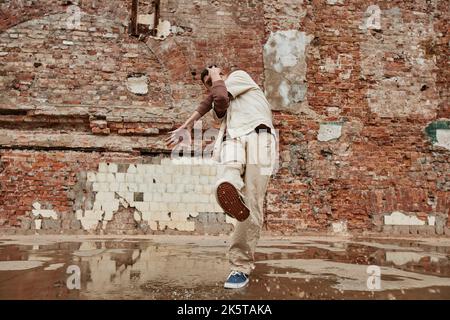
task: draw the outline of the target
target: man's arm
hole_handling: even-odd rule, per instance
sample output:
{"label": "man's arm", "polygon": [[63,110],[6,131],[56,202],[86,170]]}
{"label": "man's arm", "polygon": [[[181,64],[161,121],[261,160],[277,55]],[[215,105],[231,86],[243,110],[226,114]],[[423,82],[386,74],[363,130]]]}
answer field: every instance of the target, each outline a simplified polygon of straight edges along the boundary
{"label": "man's arm", "polygon": [[200,104],[189,118],[180,127],[175,130],[170,132],[172,134],[165,140],[169,145],[178,143],[179,135],[182,130],[186,130],[190,133],[195,123],[209,111],[212,109],[212,105],[214,101],[214,111],[218,119],[222,118],[226,114],[226,110],[228,107],[228,97],[224,98],[228,93],[225,86],[223,81],[220,80],[221,83],[213,83],[211,91],[208,95]]}
{"label": "man's arm", "polygon": [[197,121],[207,112],[212,108],[213,97],[210,93],[200,104],[197,108],[187,120],[180,127],[175,130],[171,131],[169,137],[165,139],[168,146],[172,146],[170,145],[175,145],[179,142],[179,138],[183,130],[188,130],[189,136],[196,121]]}

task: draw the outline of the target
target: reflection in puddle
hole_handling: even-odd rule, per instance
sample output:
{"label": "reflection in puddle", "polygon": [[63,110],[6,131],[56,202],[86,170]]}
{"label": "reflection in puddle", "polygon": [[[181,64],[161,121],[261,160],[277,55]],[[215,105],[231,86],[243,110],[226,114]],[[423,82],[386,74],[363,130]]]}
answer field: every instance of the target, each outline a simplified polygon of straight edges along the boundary
{"label": "reflection in puddle", "polygon": [[[424,246],[418,241],[389,240],[390,242],[373,240],[353,241],[346,239],[321,238],[287,239],[263,239],[257,249],[256,256],[257,264],[248,287],[237,291],[223,289],[223,282],[229,272],[227,258],[227,241],[220,237],[212,238],[190,237],[189,241],[175,237],[154,237],[150,239],[100,239],[78,239],[52,240],[38,239],[4,240],[0,247],[0,299],[215,299],[326,299],[365,298],[392,299],[450,299],[450,270],[449,257],[450,247],[440,245],[435,247],[429,242]],[[368,265],[378,265],[381,271],[381,289],[374,292],[367,289]],[[77,265],[81,272],[81,290],[69,290],[66,285],[67,267]]]}

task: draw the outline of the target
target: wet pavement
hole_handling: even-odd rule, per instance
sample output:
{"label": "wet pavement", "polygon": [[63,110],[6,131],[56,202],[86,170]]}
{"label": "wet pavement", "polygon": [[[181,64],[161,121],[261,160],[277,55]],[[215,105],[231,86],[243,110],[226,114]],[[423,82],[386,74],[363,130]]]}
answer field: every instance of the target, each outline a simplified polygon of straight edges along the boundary
{"label": "wet pavement", "polygon": [[[40,236],[0,236],[0,299],[235,299],[450,299],[450,238],[418,239],[351,238],[316,236],[292,237],[264,237],[259,243],[256,255],[257,262],[247,287],[239,290],[223,289],[223,282],[229,272],[226,254],[229,243],[229,237],[187,236]],[[368,266],[375,266],[375,274],[368,273]],[[379,270],[379,282],[375,279]]]}

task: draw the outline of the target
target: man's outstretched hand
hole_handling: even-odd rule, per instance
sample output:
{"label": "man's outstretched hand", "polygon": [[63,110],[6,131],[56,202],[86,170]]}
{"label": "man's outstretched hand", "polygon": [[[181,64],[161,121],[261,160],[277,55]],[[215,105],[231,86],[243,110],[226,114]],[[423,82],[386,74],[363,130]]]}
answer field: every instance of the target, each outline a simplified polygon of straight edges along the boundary
{"label": "man's outstretched hand", "polygon": [[191,135],[192,127],[188,127],[185,125],[183,125],[178,128],[174,130],[169,132],[169,136],[165,140],[167,146],[172,148],[174,147],[181,142],[183,146],[184,145],[190,145],[191,143]]}

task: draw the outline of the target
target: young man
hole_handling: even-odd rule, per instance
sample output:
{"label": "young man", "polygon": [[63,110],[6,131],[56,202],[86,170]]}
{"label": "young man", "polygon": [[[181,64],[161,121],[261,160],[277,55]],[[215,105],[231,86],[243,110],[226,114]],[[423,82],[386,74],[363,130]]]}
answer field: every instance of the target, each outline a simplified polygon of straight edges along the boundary
{"label": "young man", "polygon": [[237,70],[225,75],[219,67],[211,66],[202,71],[201,80],[209,90],[209,94],[185,123],[171,134],[167,141],[171,144],[176,144],[181,130],[191,130],[195,122],[212,109],[214,119],[221,122],[221,127],[214,146],[213,157],[220,162],[218,178],[215,188],[216,199],[226,214],[237,219],[229,250],[229,259],[231,272],[225,283],[225,288],[242,288],[249,282],[249,274],[254,268],[254,254],[263,224],[263,205],[269,179],[272,172],[275,159],[276,141],[275,130],[272,123],[272,115],[270,105],[261,89],[245,71]]}

